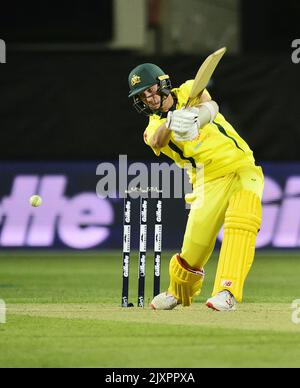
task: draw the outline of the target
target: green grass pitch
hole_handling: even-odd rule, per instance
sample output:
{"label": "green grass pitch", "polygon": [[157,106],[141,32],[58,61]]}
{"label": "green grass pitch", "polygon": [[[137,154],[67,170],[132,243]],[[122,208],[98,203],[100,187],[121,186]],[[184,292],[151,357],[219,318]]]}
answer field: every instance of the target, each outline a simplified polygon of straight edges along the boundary
{"label": "green grass pitch", "polygon": [[[136,308],[124,309],[120,308],[121,296],[121,253],[115,252],[46,254],[48,253],[18,254],[2,252],[0,256],[0,298],[7,303],[7,324],[0,324],[0,367],[116,367],[183,368],[219,367],[300,367],[300,326],[292,322],[292,301],[300,298],[300,258],[298,252],[281,254],[258,253],[253,269],[247,281],[244,304],[234,313],[216,313],[203,306],[212,290],[217,261],[215,255],[206,268],[207,276],[202,295],[198,297],[191,308],[179,308],[173,311],[153,311],[149,308],[141,309]],[[137,255],[132,255],[130,302],[137,304]],[[151,301],[153,260],[149,253],[147,265],[148,276],[146,301]],[[168,279],[167,270],[170,253],[164,251],[163,264],[162,288],[166,288]]]}

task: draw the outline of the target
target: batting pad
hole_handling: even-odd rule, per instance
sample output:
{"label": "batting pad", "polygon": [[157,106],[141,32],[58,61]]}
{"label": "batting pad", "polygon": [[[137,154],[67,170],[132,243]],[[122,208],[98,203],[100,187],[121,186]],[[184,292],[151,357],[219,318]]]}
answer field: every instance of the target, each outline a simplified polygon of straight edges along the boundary
{"label": "batting pad", "polygon": [[190,306],[192,303],[192,298],[197,295],[200,295],[201,290],[204,279],[204,271],[190,271],[184,268],[181,264],[179,255],[176,255],[171,259],[169,268],[170,280],[170,285],[168,291],[171,294],[178,300],[178,303],[184,306]]}
{"label": "batting pad", "polygon": [[262,207],[260,199],[256,194],[250,191],[242,190],[233,196],[230,202],[225,218],[225,229],[224,238],[221,250],[213,294],[214,296],[223,290],[229,290],[234,296],[238,302],[242,302],[243,296],[244,283],[252,266],[255,254],[256,238],[260,228],[262,220]]}

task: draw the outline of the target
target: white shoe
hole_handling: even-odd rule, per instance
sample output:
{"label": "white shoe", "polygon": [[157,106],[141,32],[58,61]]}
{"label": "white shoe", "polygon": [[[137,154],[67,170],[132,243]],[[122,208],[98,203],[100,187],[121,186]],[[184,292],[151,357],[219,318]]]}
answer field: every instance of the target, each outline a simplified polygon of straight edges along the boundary
{"label": "white shoe", "polygon": [[232,295],[229,291],[225,290],[213,297],[207,300],[206,306],[216,311],[235,311],[236,309],[237,302],[233,295]]}
{"label": "white shoe", "polygon": [[175,308],[178,304],[178,302],[176,298],[166,292],[165,292],[156,296],[152,301],[150,305],[154,310],[171,310]]}

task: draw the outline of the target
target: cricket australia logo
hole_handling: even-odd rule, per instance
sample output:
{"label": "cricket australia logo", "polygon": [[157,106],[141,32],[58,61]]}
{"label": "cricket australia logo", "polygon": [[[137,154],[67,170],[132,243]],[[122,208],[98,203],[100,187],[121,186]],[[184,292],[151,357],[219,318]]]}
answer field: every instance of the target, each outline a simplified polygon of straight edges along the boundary
{"label": "cricket australia logo", "polygon": [[136,75],[133,75],[132,79],[131,80],[131,84],[132,86],[136,86],[137,84],[141,83],[141,77]]}

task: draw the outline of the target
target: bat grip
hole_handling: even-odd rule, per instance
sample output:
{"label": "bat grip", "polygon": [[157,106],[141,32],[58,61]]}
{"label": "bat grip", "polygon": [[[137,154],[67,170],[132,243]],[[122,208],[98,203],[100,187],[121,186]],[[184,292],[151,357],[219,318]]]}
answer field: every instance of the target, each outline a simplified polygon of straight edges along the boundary
{"label": "bat grip", "polygon": [[203,90],[204,91],[200,92],[198,96],[193,98],[189,98],[186,105],[185,104],[185,108],[193,107],[194,106],[199,105],[201,101],[200,102],[203,92],[205,91]]}

